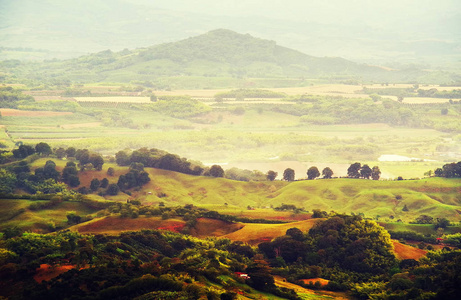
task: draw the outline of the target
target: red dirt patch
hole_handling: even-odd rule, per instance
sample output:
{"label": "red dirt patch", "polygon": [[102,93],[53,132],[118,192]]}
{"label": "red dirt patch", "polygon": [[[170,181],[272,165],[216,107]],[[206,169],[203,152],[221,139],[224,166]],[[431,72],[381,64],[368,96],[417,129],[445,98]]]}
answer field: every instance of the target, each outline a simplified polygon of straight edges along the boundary
{"label": "red dirt patch", "polygon": [[312,278],[310,279],[301,279],[300,282],[301,280],[304,284],[308,284],[310,283],[315,284],[315,282],[320,282],[320,285],[323,286],[327,285],[329,282],[330,281],[322,278]]}
{"label": "red dirt patch", "polygon": [[220,220],[204,218],[198,218],[197,223],[191,231],[191,235],[199,237],[215,236],[216,237],[228,234],[236,231],[244,227],[244,225],[239,223],[235,223],[227,222]]}
{"label": "red dirt patch", "polygon": [[37,272],[33,277],[36,282],[40,283],[43,281],[48,281],[76,267],[75,265],[69,265],[53,266],[46,264],[41,264],[39,268],[37,268]]}
{"label": "red dirt patch", "polygon": [[65,112],[45,111],[29,111],[25,110],[9,109],[0,109],[1,114],[2,116],[6,116],[35,117],[44,117],[53,116],[70,115],[74,113],[70,112]]}
{"label": "red dirt patch", "polygon": [[141,217],[134,219],[130,218],[110,217],[103,217],[105,218],[98,219],[79,225],[73,227],[73,229],[81,233],[99,233],[116,234],[125,231],[136,231],[146,229],[156,229],[173,231],[178,232],[184,228],[185,222],[181,220],[175,219],[162,220],[160,217]]}
{"label": "red dirt patch", "polygon": [[397,258],[401,260],[406,259],[413,259],[418,260],[426,255],[427,251],[418,248],[403,244],[395,240],[392,240],[394,247],[394,252]]}
{"label": "red dirt patch", "polygon": [[316,224],[320,219],[312,219],[308,220],[289,223],[279,224],[266,224],[244,223],[242,229],[236,231],[229,234],[222,236],[234,241],[239,241],[246,242],[252,245],[256,245],[263,242],[269,241],[277,237],[285,235],[286,231],[291,228],[295,227],[299,229],[304,232],[306,232]]}

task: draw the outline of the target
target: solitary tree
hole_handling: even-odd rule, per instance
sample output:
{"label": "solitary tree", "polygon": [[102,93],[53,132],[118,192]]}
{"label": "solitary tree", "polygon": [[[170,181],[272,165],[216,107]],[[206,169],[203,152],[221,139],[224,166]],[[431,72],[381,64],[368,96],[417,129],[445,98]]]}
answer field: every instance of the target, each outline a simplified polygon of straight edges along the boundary
{"label": "solitary tree", "polygon": [[289,168],[285,169],[285,170],[283,174],[283,179],[287,181],[294,181],[295,175],[295,171],[293,169]]}
{"label": "solitary tree", "polygon": [[358,178],[360,177],[360,173],[359,172],[361,168],[361,164],[358,162],[355,163],[350,165],[350,166],[347,171],[348,177],[353,178]]}
{"label": "solitary tree", "polygon": [[313,166],[309,168],[307,172],[308,180],[312,180],[320,176],[320,173],[317,167]]}
{"label": "solitary tree", "polygon": [[332,178],[333,174],[333,170],[332,172],[331,168],[327,167],[322,170],[322,172],[323,178],[328,179]]}
{"label": "solitary tree", "polygon": [[214,177],[223,177],[224,175],[224,171],[221,166],[218,165],[214,165],[210,168],[209,173],[210,175]]}
{"label": "solitary tree", "polygon": [[277,178],[278,173],[272,170],[269,170],[266,175],[266,178],[271,181],[275,180],[276,176]]}
{"label": "solitary tree", "polygon": [[381,172],[378,166],[374,166],[372,169],[372,173],[371,176],[373,180],[379,180],[381,173]]}
{"label": "solitary tree", "polygon": [[372,175],[372,170],[366,163],[365,166],[364,164],[360,170],[360,175],[362,178],[369,179]]}
{"label": "solitary tree", "polygon": [[115,173],[115,171],[113,167],[109,167],[107,171],[107,175],[109,176],[113,176]]}

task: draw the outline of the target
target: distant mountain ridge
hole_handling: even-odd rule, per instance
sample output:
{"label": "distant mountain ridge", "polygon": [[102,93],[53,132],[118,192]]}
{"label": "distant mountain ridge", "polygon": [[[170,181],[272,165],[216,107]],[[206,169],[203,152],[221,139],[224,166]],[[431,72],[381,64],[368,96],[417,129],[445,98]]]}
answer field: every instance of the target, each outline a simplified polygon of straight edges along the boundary
{"label": "distant mountain ridge", "polygon": [[361,81],[394,82],[424,82],[423,78],[429,72],[413,68],[409,70],[391,70],[375,66],[355,63],[342,58],[332,57],[316,57],[305,54],[299,51],[280,46],[274,41],[256,38],[248,34],[242,34],[226,29],[217,29],[207,33],[175,42],[162,44],[145,48],[115,52],[108,50],[63,61],[47,61],[43,63],[38,63],[17,62],[9,66],[13,76],[37,79],[44,81],[84,82],[131,82],[135,81],[148,82],[155,82],[166,78],[181,77],[210,78],[270,78],[283,79],[290,78],[303,79],[320,78],[338,81],[356,80]]}
{"label": "distant mountain ridge", "polygon": [[[216,62],[231,64],[240,67],[246,67],[250,64],[257,62],[261,62],[273,64],[285,68],[286,75],[292,75],[294,70],[290,70],[287,68],[300,69],[307,73],[318,73],[322,71],[335,72],[346,72],[349,70],[357,70],[364,67],[350,61],[340,58],[321,58],[308,55],[301,52],[277,45],[275,41],[260,39],[247,34],[240,34],[230,30],[224,29],[217,29],[204,34],[176,42],[152,47],[146,51],[151,54],[153,59],[157,59],[162,58],[185,63],[195,60],[208,60]],[[174,54],[180,54],[179,57]]]}

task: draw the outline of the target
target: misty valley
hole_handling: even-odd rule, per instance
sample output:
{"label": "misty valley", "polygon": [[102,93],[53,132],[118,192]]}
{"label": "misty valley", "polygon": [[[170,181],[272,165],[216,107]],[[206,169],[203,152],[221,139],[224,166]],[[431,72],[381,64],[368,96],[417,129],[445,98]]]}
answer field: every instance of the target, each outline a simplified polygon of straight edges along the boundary
{"label": "misty valley", "polygon": [[[83,55],[66,54],[64,59],[29,59],[48,51],[18,47],[0,47],[0,260],[0,299],[459,299],[461,290],[461,72],[457,65],[429,67],[424,60],[414,64],[393,63],[392,67],[328,56],[312,56],[266,39],[225,29],[214,29],[205,33],[135,49],[93,51]],[[455,50],[445,58],[458,57]]]}

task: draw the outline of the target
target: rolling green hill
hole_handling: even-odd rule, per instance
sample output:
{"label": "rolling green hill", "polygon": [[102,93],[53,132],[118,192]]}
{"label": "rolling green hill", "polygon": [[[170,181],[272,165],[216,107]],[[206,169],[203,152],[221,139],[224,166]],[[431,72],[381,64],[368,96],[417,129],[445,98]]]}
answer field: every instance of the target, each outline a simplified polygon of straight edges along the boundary
{"label": "rolling green hill", "polygon": [[[277,207],[283,203],[296,205],[310,211],[317,209],[328,211],[333,210],[340,213],[362,213],[369,217],[375,217],[379,215],[382,220],[394,216],[395,220],[400,219],[410,222],[423,213],[435,217],[445,217],[455,220],[460,220],[461,204],[461,180],[435,178],[418,180],[398,181],[378,181],[355,179],[343,179],[285,182],[278,181],[272,182],[240,182],[221,178],[197,177],[156,169],[147,169],[153,180],[145,186],[142,191],[132,195],[148,202],[156,202],[161,201],[168,205],[186,204],[190,203],[201,206],[219,206],[224,210],[224,203],[228,203],[229,210],[233,207],[239,210],[245,210],[247,206],[261,208],[273,206]],[[156,196],[156,191],[161,191],[168,196],[160,199]],[[401,211],[406,204],[408,211]],[[145,194],[152,190],[152,195]]]}
{"label": "rolling green hill", "polygon": [[[292,204],[311,212],[315,209],[323,210],[328,212],[332,210],[339,213],[358,214],[362,213],[367,217],[377,218],[381,221],[392,220],[412,221],[423,214],[438,218],[444,217],[454,221],[461,220],[461,179],[431,178],[416,180],[390,181],[378,181],[346,178],[325,180],[307,180],[291,182],[281,181],[242,182],[227,179],[202,176],[193,176],[180,173],[152,168],[146,168],[151,180],[139,190],[131,190],[131,198],[139,199],[144,204],[151,204],[156,205],[162,202],[168,206],[191,204],[221,211],[225,213],[236,214],[246,211],[248,206],[256,208],[255,217],[260,213],[264,215],[273,211],[269,207],[276,207],[282,204]],[[120,167],[110,164],[105,164],[102,171],[87,171],[79,175],[82,185],[88,185],[92,178],[102,178],[106,177],[107,168],[112,167],[116,168],[116,175],[108,178],[110,183],[116,183],[119,175],[128,172],[128,167]],[[125,201],[129,196],[122,193],[111,199],[118,201]],[[43,160],[39,160],[33,165],[43,165]],[[104,200],[100,196],[92,195],[95,199]],[[405,205],[409,211],[403,210]]]}

